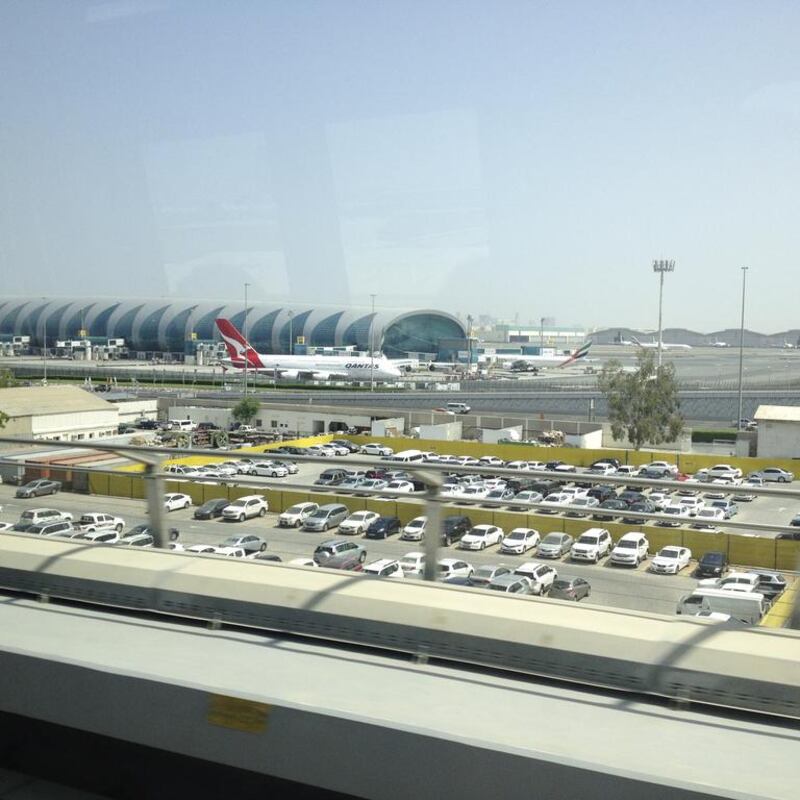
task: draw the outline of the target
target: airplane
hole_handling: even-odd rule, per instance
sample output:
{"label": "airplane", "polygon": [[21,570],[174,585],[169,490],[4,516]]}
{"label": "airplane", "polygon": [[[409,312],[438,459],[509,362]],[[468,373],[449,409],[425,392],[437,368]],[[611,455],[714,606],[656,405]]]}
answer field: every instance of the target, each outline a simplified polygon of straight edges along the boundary
{"label": "airplane", "polygon": [[539,369],[551,367],[558,368],[565,367],[585,359],[588,355],[593,341],[588,340],[566,358],[562,355],[529,355],[503,356],[498,359],[501,364],[509,364],[513,367],[517,366],[527,371],[537,372]]}
{"label": "airplane", "polygon": [[728,343],[727,343],[723,341],[718,341],[716,340],[710,344],[711,347],[720,348],[725,348],[729,347]]}
{"label": "airplane", "polygon": [[[689,344],[679,344],[662,342],[661,347],[662,350],[677,349],[683,349],[688,350],[693,348]],[[658,342],[640,342],[636,337],[632,337],[633,343],[643,349],[658,349],[659,345]]]}
{"label": "airplane", "polygon": [[335,356],[279,355],[257,353],[232,323],[228,319],[218,318],[215,322],[225,344],[229,357],[222,360],[223,369],[232,368],[244,371],[246,361],[248,370],[258,373],[276,374],[281,377],[293,379],[303,377],[321,380],[340,379],[359,381],[369,381],[371,376],[376,380],[394,380],[401,377],[401,370],[382,354],[372,359],[368,357]]}

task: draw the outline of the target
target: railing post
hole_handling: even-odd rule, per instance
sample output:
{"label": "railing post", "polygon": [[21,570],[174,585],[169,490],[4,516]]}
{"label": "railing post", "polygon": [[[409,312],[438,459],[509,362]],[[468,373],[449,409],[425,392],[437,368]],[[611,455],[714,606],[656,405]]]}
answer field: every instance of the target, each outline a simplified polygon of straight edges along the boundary
{"label": "railing post", "polygon": [[149,461],[145,465],[145,483],[149,522],[154,538],[155,547],[162,548],[166,547],[169,538],[165,527],[164,490],[164,482],[160,474],[163,461],[160,459],[156,461]]}

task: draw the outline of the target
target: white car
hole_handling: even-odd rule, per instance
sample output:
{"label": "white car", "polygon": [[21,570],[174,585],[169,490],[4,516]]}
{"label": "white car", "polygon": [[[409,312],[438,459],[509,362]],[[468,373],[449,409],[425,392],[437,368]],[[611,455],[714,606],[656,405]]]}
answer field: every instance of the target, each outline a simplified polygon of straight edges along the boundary
{"label": "white car", "polygon": [[608,530],[600,528],[590,528],[580,535],[573,545],[570,551],[570,558],[573,560],[586,561],[597,563],[601,557],[605,556],[610,552],[612,545],[612,540]]}
{"label": "white car", "polygon": [[680,499],[679,503],[689,509],[690,516],[694,517],[706,505],[701,497],[684,497]]}
{"label": "white car", "polygon": [[186,548],[186,553],[197,554],[217,554],[218,548],[210,545],[198,544]]}
{"label": "white car", "polygon": [[369,444],[362,445],[360,449],[361,454],[367,455],[384,457],[393,455],[393,449],[384,445],[377,443],[367,443]]}
{"label": "white car", "polygon": [[188,508],[192,505],[192,501],[189,495],[181,493],[169,493],[164,496],[164,506],[166,511],[171,511]]}
{"label": "white car", "polygon": [[437,579],[443,581],[450,578],[457,577],[470,577],[475,569],[468,563],[458,559],[449,558],[441,559],[437,562]]}
{"label": "white car", "polygon": [[398,560],[384,558],[372,562],[363,567],[363,574],[396,579],[403,579],[404,573],[401,565]]}
{"label": "white car", "polygon": [[590,467],[586,471],[588,474],[604,476],[617,474],[617,468],[612,464],[605,462],[599,462]]}
{"label": "white car", "polygon": [[728,591],[745,592],[758,592],[760,578],[758,574],[746,572],[731,572],[726,577],[700,580],[698,584],[700,586],[719,589]]}
{"label": "white car", "polygon": [[757,476],[764,482],[773,482],[788,483],[794,481],[794,474],[784,469],[777,467],[768,467],[758,471]]}
{"label": "white car", "polygon": [[528,466],[528,462],[520,460],[509,461],[505,466],[505,468],[508,469],[523,471],[530,471],[530,467]]}
{"label": "white car", "polygon": [[689,519],[691,515],[690,509],[685,505],[675,502],[671,502],[664,506],[661,513],[670,519],[660,519],[656,524],[663,527],[676,527],[681,525],[684,521]]}
{"label": "white car", "polygon": [[698,510],[692,528],[699,530],[718,531],[717,523],[725,521],[725,513],[721,508],[709,507]]}
{"label": "white car", "polygon": [[216,554],[229,557],[244,558],[248,556],[247,552],[241,547],[221,546],[216,548]]}
{"label": "white car", "polygon": [[282,512],[278,518],[278,527],[293,527],[297,528],[301,527],[306,518],[318,509],[318,504],[311,502],[302,502],[289,507]]}
{"label": "white car", "polygon": [[668,491],[656,491],[650,493],[648,496],[648,500],[654,505],[657,511],[661,511],[671,500],[671,493]]}
{"label": "white car", "polygon": [[610,560],[612,564],[629,565],[636,567],[647,558],[649,547],[649,542],[643,533],[639,532],[628,532],[621,537],[611,551]]}
{"label": "white car", "polygon": [[474,485],[461,488],[458,497],[462,499],[481,500],[486,498],[490,491],[486,486],[480,485]]}
{"label": "white car", "polygon": [[737,479],[742,477],[742,470],[729,464],[716,464],[707,470],[708,475],[713,478],[726,478]]}
{"label": "white car", "polygon": [[556,492],[548,495],[541,502],[541,506],[538,510],[538,513],[557,513],[562,510],[564,506],[570,503],[572,496],[561,492]]}
{"label": "white car", "polygon": [[458,461],[457,463],[461,466],[480,466],[480,463],[478,459],[472,456],[465,455],[463,456],[457,456]]}
{"label": "white car", "polygon": [[315,445],[311,445],[306,448],[306,454],[310,456],[327,457],[335,457],[337,453],[335,448],[328,445],[319,444]]}
{"label": "white car", "polygon": [[222,517],[226,520],[232,520],[241,522],[247,519],[258,516],[264,517],[268,510],[268,504],[265,498],[261,495],[242,496],[228,505],[222,510]]}
{"label": "white car", "polygon": [[514,570],[514,575],[526,578],[531,582],[531,593],[537,595],[543,595],[552,587],[553,581],[557,578],[558,574],[556,570],[551,566],[531,561],[522,564]]}
{"label": "white car", "polygon": [[651,462],[643,467],[646,469],[651,469],[649,468],[668,470],[673,477],[677,477],[679,471],[677,465],[669,463],[665,461],[657,461],[659,460]]}
{"label": "white car", "polygon": [[296,566],[317,568],[319,566],[313,559],[309,558],[295,558],[286,563]]}
{"label": "white car", "polygon": [[364,534],[369,526],[373,522],[381,517],[379,513],[371,511],[363,510],[352,513],[342,522],[339,525],[338,531],[342,534]]}
{"label": "white car", "polygon": [[426,524],[427,520],[426,516],[420,516],[413,519],[402,528],[400,539],[411,541],[420,541],[424,538]]}
{"label": "white car", "polygon": [[473,527],[462,537],[458,545],[460,549],[473,550],[483,550],[488,546],[498,544],[502,541],[504,534],[503,530],[497,526],[486,524],[482,524]]}
{"label": "white car", "polygon": [[273,477],[277,478],[286,477],[289,473],[286,467],[276,462],[259,462],[252,465],[251,474],[263,477]]}
{"label": "white car", "polygon": [[119,532],[115,530],[93,530],[95,531],[86,532],[75,538],[94,544],[115,544],[119,542],[121,537]]}
{"label": "white car", "polygon": [[560,489],[558,493],[569,495],[572,499],[570,502],[575,499],[582,497],[587,497],[589,489],[585,487],[573,486],[565,486]]}
{"label": "white car", "polygon": [[534,529],[522,527],[518,527],[510,531],[502,540],[500,544],[500,552],[514,554],[523,554],[537,546],[540,542],[541,538],[540,533]]}
{"label": "white car", "polygon": [[115,531],[119,535],[125,527],[125,522],[122,518],[107,514],[94,512],[83,514],[74,525],[75,529],[85,533],[91,533],[99,531]]}
{"label": "white car", "polygon": [[409,481],[403,480],[392,480],[387,485],[385,490],[402,493],[410,493],[414,492],[414,484]]}
{"label": "white car", "polygon": [[622,465],[616,469],[616,476],[633,477],[638,475],[640,468],[632,465]]}
{"label": "white car", "polygon": [[520,503],[520,508],[524,509],[529,504],[539,503],[544,499],[541,493],[530,490],[523,490],[515,495],[512,502],[508,503],[510,507],[517,507],[517,503]]}
{"label": "white car", "polygon": [[678,546],[669,546],[661,549],[651,561],[649,571],[660,574],[672,574],[676,575],[684,568],[688,566],[691,560],[692,554],[690,549]]}
{"label": "white car", "polygon": [[418,576],[422,575],[424,570],[425,556],[424,552],[412,551],[404,555],[400,560],[400,565],[405,575],[412,576]]}
{"label": "white car", "polygon": [[479,464],[491,467],[495,467],[500,468],[504,467],[505,462],[501,459],[495,456],[484,456],[479,458]]}
{"label": "white car", "polygon": [[495,488],[488,492],[485,498],[486,502],[484,505],[495,508],[505,504],[509,501],[514,499],[515,494],[513,490],[504,486],[503,487]]}
{"label": "white car", "polygon": [[10,530],[14,527],[14,523],[6,522],[0,522],[0,532],[2,532]]}
{"label": "white car", "polygon": [[595,509],[599,506],[600,502],[596,497],[588,496],[577,496],[570,503],[570,508],[566,510],[566,516],[573,517],[584,517],[588,515],[591,510]]}
{"label": "white car", "polygon": [[527,471],[541,471],[545,469],[545,463],[538,461],[527,461]]}

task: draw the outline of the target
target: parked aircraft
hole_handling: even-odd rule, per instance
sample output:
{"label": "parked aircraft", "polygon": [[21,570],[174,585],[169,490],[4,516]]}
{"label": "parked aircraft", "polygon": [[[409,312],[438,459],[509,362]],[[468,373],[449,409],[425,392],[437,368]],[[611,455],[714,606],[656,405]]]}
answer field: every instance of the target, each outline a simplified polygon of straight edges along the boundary
{"label": "parked aircraft", "polygon": [[[633,343],[643,349],[658,349],[659,343],[654,341],[650,342],[642,342],[632,336]],[[661,348],[662,350],[677,349],[683,349],[688,350],[693,348],[687,344],[667,343],[662,341]]]}
{"label": "parked aircraft", "polygon": [[368,357],[258,354],[232,323],[226,319],[218,318],[216,324],[228,352],[228,358],[222,361],[223,367],[244,370],[246,362],[248,371],[275,374],[287,378],[312,378],[320,380],[339,379],[359,381],[369,381],[371,375],[376,380],[395,380],[401,376],[401,370],[383,355],[372,359]]}

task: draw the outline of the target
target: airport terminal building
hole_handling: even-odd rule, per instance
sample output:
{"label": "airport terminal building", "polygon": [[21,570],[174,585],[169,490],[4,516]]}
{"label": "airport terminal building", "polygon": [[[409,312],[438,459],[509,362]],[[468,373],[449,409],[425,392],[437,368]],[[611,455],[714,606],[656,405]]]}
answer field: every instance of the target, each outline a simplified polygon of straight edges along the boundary
{"label": "airport terminal building", "polygon": [[293,304],[274,304],[254,303],[248,306],[246,325],[244,304],[195,300],[157,299],[62,298],[20,297],[0,300],[0,337],[29,336],[32,347],[54,347],[58,341],[91,337],[123,340],[132,358],[143,353],[191,353],[198,342],[219,341],[219,335],[213,321],[218,317],[228,318],[242,331],[247,330],[248,339],[259,352],[278,353],[301,352],[310,347],[352,347],[366,352],[372,344],[392,359],[415,354],[428,354],[437,360],[450,361],[468,347],[465,326],[455,316],[436,310],[398,310],[328,307]]}

